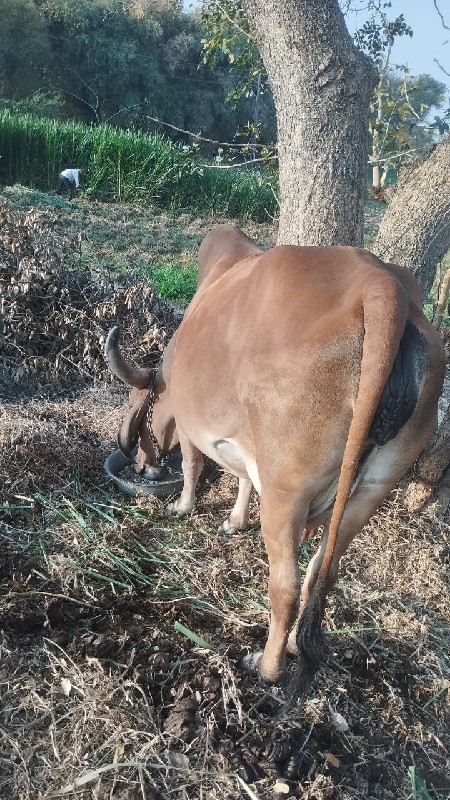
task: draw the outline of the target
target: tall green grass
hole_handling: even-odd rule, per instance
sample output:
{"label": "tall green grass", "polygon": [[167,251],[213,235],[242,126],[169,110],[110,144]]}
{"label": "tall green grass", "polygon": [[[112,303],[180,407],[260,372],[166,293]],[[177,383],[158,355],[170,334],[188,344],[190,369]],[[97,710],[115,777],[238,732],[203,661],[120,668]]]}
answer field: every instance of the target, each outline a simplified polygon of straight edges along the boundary
{"label": "tall green grass", "polygon": [[174,263],[152,268],[149,272],[149,276],[155,285],[158,292],[162,297],[168,300],[179,304],[183,306],[187,306],[191,300],[196,290],[197,284],[197,265],[191,265],[186,268]]}
{"label": "tall green grass", "polygon": [[85,168],[84,189],[89,196],[105,201],[120,201],[153,204],[172,210],[183,210],[198,213],[221,213],[234,218],[250,218],[260,221],[273,217],[277,212],[276,181],[272,174],[261,171],[221,170],[204,167],[195,150],[173,142],[158,133],[149,134],[105,126],[92,127],[75,122],[63,123],[26,114],[16,114],[4,109],[0,114],[0,184],[18,183],[44,191],[54,191],[59,172],[66,167]]}

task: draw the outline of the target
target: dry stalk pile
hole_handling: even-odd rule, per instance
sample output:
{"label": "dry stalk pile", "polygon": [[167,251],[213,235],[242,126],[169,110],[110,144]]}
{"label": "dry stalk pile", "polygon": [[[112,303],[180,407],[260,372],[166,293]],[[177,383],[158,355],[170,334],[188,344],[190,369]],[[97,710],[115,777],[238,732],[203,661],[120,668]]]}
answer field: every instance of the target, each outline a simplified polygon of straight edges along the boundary
{"label": "dry stalk pile", "polygon": [[0,390],[7,396],[15,396],[25,390],[58,390],[109,378],[103,354],[103,347],[107,332],[112,325],[119,324],[123,333],[124,351],[130,350],[131,356],[154,367],[170,335],[179,323],[179,317],[172,307],[158,296],[152,286],[138,285],[132,286],[121,276],[120,287],[109,275],[81,266],[82,235],[72,238],[58,231],[59,210],[19,212],[0,200]]}

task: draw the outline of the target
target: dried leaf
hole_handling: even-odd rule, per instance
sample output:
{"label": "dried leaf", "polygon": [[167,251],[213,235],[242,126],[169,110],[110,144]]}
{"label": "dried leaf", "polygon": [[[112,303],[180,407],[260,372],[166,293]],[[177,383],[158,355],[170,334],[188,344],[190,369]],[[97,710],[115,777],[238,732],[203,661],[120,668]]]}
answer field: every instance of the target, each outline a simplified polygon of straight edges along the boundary
{"label": "dried leaf", "polygon": [[277,781],[273,787],[273,791],[275,794],[279,794],[286,795],[290,793],[290,789],[289,785],[282,781],[278,780]]}
{"label": "dried leaf", "polygon": [[349,726],[345,718],[338,712],[331,710],[330,713],[330,721],[332,726],[336,731],[340,732],[344,732],[348,730]]}
{"label": "dried leaf", "polygon": [[69,697],[72,687],[71,681],[67,678],[62,678],[60,683],[62,691],[67,697]]}
{"label": "dried leaf", "polygon": [[190,763],[188,757],[184,754],[168,750],[167,753],[168,763],[173,767],[177,769],[185,771],[189,771],[190,767]]}
{"label": "dried leaf", "polygon": [[195,697],[191,697],[183,698],[177,701],[168,716],[163,729],[177,738],[187,741],[191,740],[193,736],[193,730],[198,703]]}
{"label": "dried leaf", "polygon": [[325,752],[324,755],[326,762],[337,768],[340,766],[340,760],[330,752]]}
{"label": "dried leaf", "polygon": [[120,744],[116,746],[113,758],[113,763],[117,763],[122,762],[125,751],[124,744]]}

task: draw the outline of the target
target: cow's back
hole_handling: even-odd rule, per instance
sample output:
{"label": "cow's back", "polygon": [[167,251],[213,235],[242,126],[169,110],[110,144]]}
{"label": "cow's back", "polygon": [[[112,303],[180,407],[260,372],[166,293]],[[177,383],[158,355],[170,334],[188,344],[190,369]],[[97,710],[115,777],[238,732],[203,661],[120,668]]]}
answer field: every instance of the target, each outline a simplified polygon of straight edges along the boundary
{"label": "cow's back", "polygon": [[[297,465],[314,448],[319,473],[336,466],[342,457],[342,443],[348,430],[357,393],[364,333],[363,300],[365,289],[386,276],[386,268],[364,251],[346,247],[320,248],[287,247],[278,247],[240,262],[195,297],[179,329],[172,376],[171,395],[177,423],[208,456],[215,457],[207,442],[236,437],[255,459],[255,426],[258,426],[258,446],[267,438],[284,454],[288,450]],[[335,450],[328,445],[336,441]],[[321,430],[324,444],[321,451]]]}

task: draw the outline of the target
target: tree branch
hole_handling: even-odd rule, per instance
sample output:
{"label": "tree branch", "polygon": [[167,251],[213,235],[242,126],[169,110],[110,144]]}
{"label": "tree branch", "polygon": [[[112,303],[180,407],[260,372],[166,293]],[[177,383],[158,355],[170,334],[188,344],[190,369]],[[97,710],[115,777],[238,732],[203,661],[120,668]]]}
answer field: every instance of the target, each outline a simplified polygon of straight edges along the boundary
{"label": "tree branch", "polygon": [[99,124],[101,120],[99,119],[96,108],[90,103],[83,98],[67,90],[62,89],[61,91],[66,94],[72,97],[82,104],[88,107],[93,113],[95,117],[97,124]]}
{"label": "tree branch", "polygon": [[76,70],[72,69],[68,69],[68,72],[77,77],[78,79],[95,98],[95,106],[90,103],[82,98],[67,90],[63,90],[66,94],[70,95],[81,102],[89,108],[91,109],[95,117],[96,123],[99,124],[102,122],[101,115],[101,108],[99,96],[97,94],[85,81],[82,77]]}
{"label": "tree branch", "polygon": [[219,3],[216,4],[218,8],[230,23],[234,27],[249,40],[253,40],[253,37],[236,23],[236,22],[227,12],[223,6]]}
{"label": "tree branch", "polygon": [[250,164],[252,165],[258,162],[266,162],[270,160],[278,159],[278,155],[273,155],[266,158],[258,158],[249,160],[242,163],[236,164],[228,164],[224,165],[218,164],[202,164],[201,167],[209,169],[234,169],[249,165]]}
{"label": "tree branch", "polygon": [[443,28],[450,31],[450,27],[446,25],[443,14],[441,12],[437,4],[437,0],[433,0],[433,1],[436,11],[440,17]]}
{"label": "tree branch", "polygon": [[[227,147],[236,149],[240,149],[251,146],[252,149],[257,148],[263,149],[268,146],[266,145],[255,143],[256,144],[242,143],[243,144],[235,143],[225,143],[201,136],[200,134],[196,134],[192,132],[178,127],[148,115],[145,115],[145,118],[176,131],[184,134],[199,141],[201,141],[216,145],[220,147]],[[275,144],[272,149],[277,149]]]}
{"label": "tree branch", "polygon": [[439,67],[446,76],[450,77],[450,73],[441,65],[437,58],[433,58],[434,61]]}

